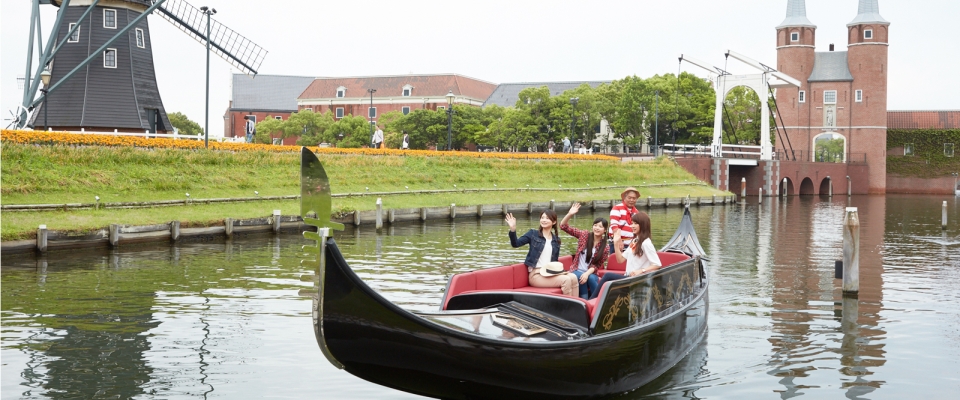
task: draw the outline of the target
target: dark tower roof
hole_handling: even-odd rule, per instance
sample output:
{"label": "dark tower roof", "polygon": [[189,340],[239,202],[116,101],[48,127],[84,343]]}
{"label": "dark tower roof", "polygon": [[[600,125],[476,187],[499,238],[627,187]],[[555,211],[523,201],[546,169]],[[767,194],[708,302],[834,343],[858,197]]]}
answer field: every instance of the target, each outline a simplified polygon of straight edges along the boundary
{"label": "dark tower roof", "polygon": [[853,77],[849,69],[848,62],[848,52],[817,52],[815,56],[815,62],[813,70],[808,80],[809,82],[826,81],[854,81]]}

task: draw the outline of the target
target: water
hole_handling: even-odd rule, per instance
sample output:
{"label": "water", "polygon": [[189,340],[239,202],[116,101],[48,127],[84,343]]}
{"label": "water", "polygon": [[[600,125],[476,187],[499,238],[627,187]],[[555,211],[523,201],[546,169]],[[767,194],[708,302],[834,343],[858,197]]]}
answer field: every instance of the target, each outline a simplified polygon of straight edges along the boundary
{"label": "water", "polygon": [[[940,204],[946,198],[913,196],[853,197],[848,205],[859,207],[861,226],[861,290],[858,302],[841,299],[838,280],[833,280],[833,261],[841,258],[841,223],[848,198],[839,195],[832,200],[806,197],[754,204],[691,209],[701,242],[714,260],[708,338],[675,368],[653,383],[621,398],[858,398],[883,399],[955,397],[960,391],[960,268],[960,216],[957,199],[949,199],[951,228],[940,230]],[[53,253],[43,259],[7,256],[2,258],[2,398],[271,398],[382,399],[417,398],[358,379],[329,365],[319,352],[310,323],[310,300],[297,294],[310,287],[309,270],[299,266],[299,248],[306,241],[292,234],[175,246],[124,246],[119,251],[100,250]],[[521,261],[526,250],[509,248],[505,224],[498,218],[391,226],[381,235],[367,227],[337,233],[337,242],[359,275],[391,300],[410,310],[436,310],[448,277],[453,273]],[[679,209],[655,209],[650,212],[658,246],[669,238],[681,217]],[[585,228],[593,219],[585,209],[573,224]],[[575,241],[564,236],[563,253],[574,252]],[[534,226],[536,221],[520,219],[520,230]]]}

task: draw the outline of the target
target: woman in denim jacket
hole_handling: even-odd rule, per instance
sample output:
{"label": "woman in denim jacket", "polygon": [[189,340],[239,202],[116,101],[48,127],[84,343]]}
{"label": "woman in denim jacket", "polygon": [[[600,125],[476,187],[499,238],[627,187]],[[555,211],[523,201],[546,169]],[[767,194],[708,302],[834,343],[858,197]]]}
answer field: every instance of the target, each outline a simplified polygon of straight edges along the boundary
{"label": "woman in denim jacket", "polygon": [[560,251],[560,241],[557,229],[557,214],[552,210],[545,210],[540,217],[539,229],[531,229],[518,239],[516,232],[516,220],[510,212],[506,215],[505,220],[508,224],[511,244],[514,248],[529,244],[529,250],[524,262],[527,267],[530,286],[539,287],[560,287],[563,294],[570,296],[577,296],[579,291],[578,280],[574,274],[565,273],[554,275],[540,270],[547,264],[558,260]]}

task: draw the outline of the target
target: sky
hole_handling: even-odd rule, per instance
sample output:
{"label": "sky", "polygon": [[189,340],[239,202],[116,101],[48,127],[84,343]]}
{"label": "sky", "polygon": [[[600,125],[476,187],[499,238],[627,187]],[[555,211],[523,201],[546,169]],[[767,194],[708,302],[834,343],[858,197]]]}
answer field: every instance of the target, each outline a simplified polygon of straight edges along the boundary
{"label": "sky", "polygon": [[[693,65],[677,63],[682,53],[738,74],[755,73],[751,68],[732,59],[725,63],[724,53],[730,49],[769,65],[776,65],[776,28],[785,18],[787,0],[566,1],[562,0],[402,1],[187,0],[197,7],[207,5],[219,11],[214,18],[270,51],[259,69],[260,74],[325,77],[455,73],[495,83],[559,81],[613,80],[635,75],[643,78],[682,70],[706,77],[706,73]],[[890,25],[888,108],[892,110],[959,110],[960,102],[960,74],[956,74],[960,53],[956,51],[956,20],[960,15],[960,0],[879,0],[880,12]],[[204,126],[205,47],[154,14],[149,19],[159,89],[167,112],[180,112]],[[31,0],[1,0],[0,5],[0,110],[5,120],[23,97],[16,81],[25,71]],[[835,43],[838,51],[846,50],[846,26],[857,14],[858,0],[806,0],[807,16],[817,27],[817,51],[827,51],[830,43]],[[212,54],[210,74],[210,136],[222,135],[223,115],[229,103],[232,71],[228,63]],[[55,19],[57,7],[41,5],[42,25],[47,35]]]}

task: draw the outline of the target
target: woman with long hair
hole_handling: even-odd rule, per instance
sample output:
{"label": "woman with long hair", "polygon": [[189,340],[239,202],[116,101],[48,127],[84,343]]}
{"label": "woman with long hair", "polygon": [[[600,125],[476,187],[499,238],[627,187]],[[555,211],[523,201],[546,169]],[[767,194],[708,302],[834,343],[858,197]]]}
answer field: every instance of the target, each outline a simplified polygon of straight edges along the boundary
{"label": "woman with long hair", "polygon": [[578,278],[579,290],[579,296],[584,299],[589,299],[597,290],[599,281],[597,271],[604,268],[608,253],[608,247],[605,240],[608,224],[607,220],[601,217],[594,220],[591,230],[583,230],[572,227],[568,224],[569,219],[579,211],[581,204],[575,202],[560,223],[560,229],[578,239],[577,250],[573,258],[573,262],[571,266],[571,272]]}
{"label": "woman with long hair", "polygon": [[557,229],[557,214],[552,210],[547,209],[540,216],[538,229],[531,229],[518,239],[516,232],[516,220],[512,214],[508,213],[505,218],[509,228],[509,236],[511,244],[514,248],[529,244],[529,250],[524,262],[528,270],[529,285],[536,287],[560,287],[563,294],[576,297],[579,291],[577,277],[562,270],[562,266],[558,269],[549,264],[558,261],[560,250],[560,241]]}
{"label": "woman with long hair", "polygon": [[634,234],[634,238],[630,243],[628,249],[624,250],[619,246],[615,246],[615,253],[619,262],[626,262],[626,275],[607,273],[598,283],[598,290],[591,295],[593,299],[598,296],[600,290],[606,282],[636,276],[657,270],[662,267],[662,263],[651,240],[651,222],[649,216],[644,212],[637,212],[631,216],[631,228]]}

